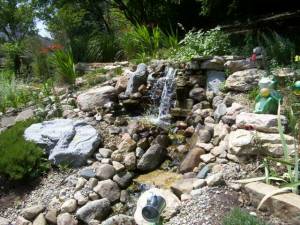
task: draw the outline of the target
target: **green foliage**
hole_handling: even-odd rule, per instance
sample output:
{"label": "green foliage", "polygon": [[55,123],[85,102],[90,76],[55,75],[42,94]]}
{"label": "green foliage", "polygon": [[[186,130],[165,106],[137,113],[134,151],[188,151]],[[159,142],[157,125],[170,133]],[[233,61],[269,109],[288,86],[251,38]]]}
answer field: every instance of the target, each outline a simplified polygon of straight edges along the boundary
{"label": "green foliage", "polygon": [[239,208],[235,208],[231,210],[229,214],[227,214],[223,220],[223,225],[266,225],[266,223],[265,223],[259,219],[251,215],[247,212]]}
{"label": "green foliage", "polygon": [[71,49],[67,49],[63,50],[56,50],[53,54],[51,58],[51,62],[53,65],[60,80],[69,84],[73,84],[75,83],[76,75],[74,62],[72,53]]}
{"label": "green foliage", "polygon": [[260,91],[258,87],[254,87],[253,89],[248,92],[247,96],[250,101],[255,101],[256,97],[258,96],[259,92]]}
{"label": "green foliage", "polygon": [[230,53],[231,46],[230,44],[229,35],[221,31],[219,27],[215,28],[205,32],[200,30],[196,32],[190,31],[185,35],[184,39],[179,42],[181,46],[177,50],[176,49],[171,57],[172,58],[179,61],[187,61],[196,56],[201,55],[207,56],[212,55],[222,55]]}
{"label": "green foliage", "polygon": [[23,106],[28,102],[34,97],[33,93],[21,82],[16,79],[14,75],[11,71],[0,71],[0,111],[4,111],[9,107],[13,107],[17,108],[18,107]]}
{"label": "green foliage", "polygon": [[35,144],[31,142],[26,141],[23,136],[24,130],[33,123],[36,121],[32,120],[26,120],[28,121],[19,122],[14,126],[1,133],[0,134],[0,172],[1,176],[7,177],[11,180],[16,180],[27,179],[36,177],[47,170],[49,167],[49,163],[43,159],[43,150]]}

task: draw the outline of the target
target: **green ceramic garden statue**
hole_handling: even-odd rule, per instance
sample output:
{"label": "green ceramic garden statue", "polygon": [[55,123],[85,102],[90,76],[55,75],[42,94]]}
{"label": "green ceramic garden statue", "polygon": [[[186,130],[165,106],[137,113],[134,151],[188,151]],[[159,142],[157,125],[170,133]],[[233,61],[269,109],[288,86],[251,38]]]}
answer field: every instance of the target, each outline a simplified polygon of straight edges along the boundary
{"label": "green ceramic garden statue", "polygon": [[259,93],[255,100],[256,101],[255,110],[254,112],[258,114],[277,114],[278,104],[278,102],[282,97],[279,92],[275,90],[277,82],[273,78],[269,77],[263,77],[259,82]]}

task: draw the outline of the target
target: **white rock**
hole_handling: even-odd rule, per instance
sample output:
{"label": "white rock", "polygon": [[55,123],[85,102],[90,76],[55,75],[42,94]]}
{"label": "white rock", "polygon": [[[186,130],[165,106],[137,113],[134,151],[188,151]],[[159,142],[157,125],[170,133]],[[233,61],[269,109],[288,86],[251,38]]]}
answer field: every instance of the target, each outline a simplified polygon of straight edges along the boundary
{"label": "white rock", "polygon": [[61,207],[61,213],[65,213],[66,212],[71,213],[75,211],[77,207],[77,203],[75,199],[69,199],[63,203]]}

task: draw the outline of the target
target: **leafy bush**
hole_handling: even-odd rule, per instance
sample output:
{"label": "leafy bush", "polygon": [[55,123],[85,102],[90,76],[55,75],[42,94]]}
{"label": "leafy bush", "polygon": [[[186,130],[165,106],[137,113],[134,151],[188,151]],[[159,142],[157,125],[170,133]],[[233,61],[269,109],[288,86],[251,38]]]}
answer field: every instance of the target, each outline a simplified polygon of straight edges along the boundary
{"label": "leafy bush", "polygon": [[202,55],[206,56],[211,55],[223,55],[229,53],[231,48],[230,42],[229,35],[221,31],[219,27],[215,28],[205,32],[201,30],[196,32],[190,31],[185,35],[184,39],[178,43],[182,46],[173,52],[172,56],[175,60],[182,61],[188,61],[193,57],[198,55]]}
{"label": "leafy bush", "polygon": [[71,49],[67,49],[63,50],[59,49],[55,51],[54,52],[51,58],[51,61],[53,65],[60,80],[67,83],[72,84],[74,84],[75,83],[76,75],[74,62],[72,53]]}
{"label": "leafy bush", "polygon": [[16,108],[23,105],[28,102],[33,98],[33,95],[31,91],[21,82],[17,80],[16,79],[14,75],[11,71],[0,71],[0,111],[4,111],[9,107],[14,107]]}
{"label": "leafy bush", "polygon": [[0,133],[0,175],[6,177],[7,177],[11,180],[18,180],[30,178],[33,178],[39,175],[48,168],[49,164],[43,160],[43,150],[35,144],[31,142],[26,141],[23,136],[24,130],[35,121],[33,120],[26,120],[28,121],[19,122],[14,126]]}
{"label": "leafy bush", "polygon": [[224,219],[222,224],[225,225],[265,225],[267,224],[260,220],[246,212],[238,208],[234,208],[228,215],[226,215]]}

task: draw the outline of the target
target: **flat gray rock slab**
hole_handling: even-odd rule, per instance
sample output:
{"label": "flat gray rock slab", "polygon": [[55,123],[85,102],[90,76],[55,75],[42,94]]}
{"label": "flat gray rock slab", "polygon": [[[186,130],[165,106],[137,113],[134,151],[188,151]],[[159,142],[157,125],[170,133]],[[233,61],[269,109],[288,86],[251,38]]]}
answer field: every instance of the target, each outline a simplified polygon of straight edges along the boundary
{"label": "flat gray rock slab", "polygon": [[98,146],[101,140],[100,136],[97,132],[95,128],[83,121],[78,120],[64,119],[56,119],[51,121],[45,121],[41,123],[34,124],[25,130],[24,135],[26,140],[35,142],[44,148],[47,154],[49,154],[49,160],[53,162],[54,164],[67,163],[72,166],[77,167],[82,165],[86,163],[87,158],[91,155]]}
{"label": "flat gray rock slab", "polygon": [[215,71],[211,70],[213,71],[207,71],[207,91],[212,92],[215,94],[218,94],[219,92],[220,87],[221,83],[225,81],[225,73],[221,71]]}

